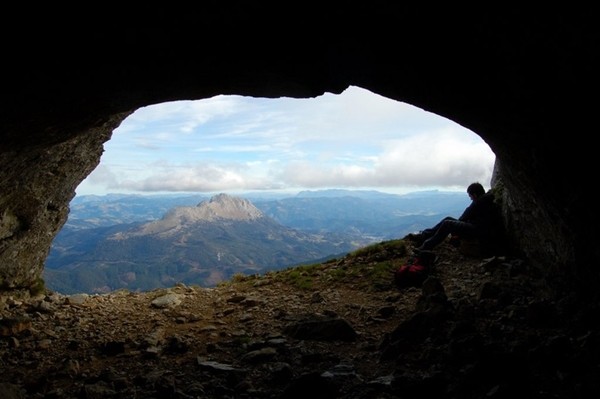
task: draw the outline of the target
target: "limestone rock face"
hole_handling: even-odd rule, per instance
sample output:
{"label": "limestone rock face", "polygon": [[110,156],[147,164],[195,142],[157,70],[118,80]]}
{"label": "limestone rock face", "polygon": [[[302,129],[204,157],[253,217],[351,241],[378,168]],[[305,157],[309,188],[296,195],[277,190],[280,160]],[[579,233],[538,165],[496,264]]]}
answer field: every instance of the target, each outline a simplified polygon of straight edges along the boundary
{"label": "limestone rock face", "polygon": [[224,219],[233,220],[253,220],[265,216],[262,212],[252,204],[249,200],[230,196],[226,194],[220,194],[211,198],[210,200],[201,202],[196,208],[199,212],[199,216],[204,220]]}
{"label": "limestone rock face", "polygon": [[103,143],[107,141],[124,116],[115,116],[80,134],[50,143],[33,144],[25,149],[16,147],[10,148],[3,152],[0,161],[1,189],[0,202],[0,285],[3,289],[24,288],[36,284],[43,270],[45,259],[55,236],[66,221],[69,210],[69,203],[75,194],[76,186],[98,165],[103,149]]}
{"label": "limestone rock face", "polygon": [[218,220],[251,221],[265,216],[264,214],[247,199],[237,198],[224,194],[220,194],[213,197],[209,201],[204,201],[194,207],[177,207],[169,211],[159,220],[147,223],[141,226],[139,230],[129,233],[131,235],[143,235],[167,233],[173,233],[186,225],[204,222],[212,222]]}
{"label": "limestone rock face", "polygon": [[[380,2],[326,9],[301,2],[292,13],[280,13],[259,2],[238,3],[224,1],[205,3],[197,13],[165,6],[133,18],[121,12],[94,18],[50,15],[25,27],[34,41],[6,43],[0,133],[0,284],[5,288],[26,288],[39,279],[51,241],[64,222],[76,187],[97,165],[110,134],[128,114],[143,106],[170,101],[208,98],[218,94],[236,94],[245,96],[311,98],[327,92],[338,94],[351,85],[437,113],[471,129],[488,143],[497,156],[507,212],[506,221],[515,246],[541,268],[549,282],[573,280],[575,291],[595,286],[599,281],[598,212],[589,201],[589,185],[594,183],[595,149],[588,142],[590,126],[595,126],[596,111],[588,93],[598,85],[598,26],[594,12],[583,7],[546,7],[530,12],[524,11],[444,8]],[[225,43],[213,38],[226,30],[233,39]]]}

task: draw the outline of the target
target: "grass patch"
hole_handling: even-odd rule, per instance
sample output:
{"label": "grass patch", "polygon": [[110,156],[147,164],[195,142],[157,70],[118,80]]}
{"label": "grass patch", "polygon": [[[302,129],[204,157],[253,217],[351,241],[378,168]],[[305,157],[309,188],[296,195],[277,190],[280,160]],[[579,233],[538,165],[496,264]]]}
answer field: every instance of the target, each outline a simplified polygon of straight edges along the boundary
{"label": "grass patch", "polygon": [[286,282],[291,285],[299,289],[304,290],[309,290],[313,288],[313,280],[312,276],[304,271],[300,270],[291,270],[287,275]]}
{"label": "grass patch", "polygon": [[34,297],[43,293],[46,291],[45,281],[41,278],[37,278],[33,283],[33,284],[29,286],[29,292],[30,296]]}
{"label": "grass patch", "polygon": [[334,259],[321,263],[295,266],[280,270],[267,272],[261,276],[256,275],[246,276],[239,274],[234,275],[229,282],[223,282],[227,284],[254,283],[262,279],[267,279],[289,285],[301,290],[310,290],[346,284],[368,291],[380,291],[389,289],[394,285],[393,274],[407,255],[408,250],[406,244],[403,240],[388,240],[355,250],[342,259]]}
{"label": "grass patch", "polygon": [[393,240],[385,241],[367,246],[356,250],[350,253],[349,257],[354,259],[363,258],[368,258],[368,260],[380,260],[396,258],[406,256],[407,252],[406,244],[404,240],[399,239],[397,240]]}
{"label": "grass patch", "polygon": [[277,271],[269,274],[277,281],[282,282],[303,290],[309,290],[314,288],[315,281],[319,280],[322,273],[323,266],[320,264],[314,264],[310,265],[305,265],[293,267],[286,269]]}

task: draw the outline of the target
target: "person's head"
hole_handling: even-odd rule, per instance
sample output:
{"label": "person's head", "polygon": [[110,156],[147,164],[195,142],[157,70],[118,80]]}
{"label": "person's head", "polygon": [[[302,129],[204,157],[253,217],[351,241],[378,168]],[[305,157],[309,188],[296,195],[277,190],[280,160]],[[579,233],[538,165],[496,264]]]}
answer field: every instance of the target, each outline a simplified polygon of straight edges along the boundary
{"label": "person's head", "polygon": [[467,192],[471,198],[471,199],[475,200],[475,199],[479,198],[485,194],[485,190],[483,186],[479,183],[477,182],[473,182],[475,183],[470,184],[467,189]]}

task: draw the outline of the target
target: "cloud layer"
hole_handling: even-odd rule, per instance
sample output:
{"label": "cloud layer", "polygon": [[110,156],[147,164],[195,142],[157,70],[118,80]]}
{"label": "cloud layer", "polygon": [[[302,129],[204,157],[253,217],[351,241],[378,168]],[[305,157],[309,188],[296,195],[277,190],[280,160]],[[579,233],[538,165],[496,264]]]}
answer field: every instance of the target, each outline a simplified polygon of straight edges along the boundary
{"label": "cloud layer", "polygon": [[217,96],[209,99],[158,104],[139,109],[123,122],[106,144],[100,165],[77,189],[77,194],[195,192],[202,193],[318,189],[327,188],[372,189],[389,192],[404,192],[425,189],[463,190],[470,182],[479,181],[487,187],[491,177],[495,156],[487,144],[473,132],[447,119],[412,106],[385,98],[359,88],[352,87],[339,95],[328,94],[312,99],[271,99],[236,96]]}

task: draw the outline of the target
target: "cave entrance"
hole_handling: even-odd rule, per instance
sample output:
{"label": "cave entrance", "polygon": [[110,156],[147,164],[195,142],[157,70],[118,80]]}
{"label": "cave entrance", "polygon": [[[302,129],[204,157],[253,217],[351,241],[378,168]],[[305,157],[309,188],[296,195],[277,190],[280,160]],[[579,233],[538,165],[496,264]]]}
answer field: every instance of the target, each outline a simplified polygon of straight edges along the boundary
{"label": "cave entrance", "polygon": [[[166,103],[140,108],[125,120],[106,144],[100,164],[78,188],[67,223],[56,237],[45,267],[45,278],[50,288],[66,293],[80,291],[107,292],[120,287],[155,288],[148,281],[169,285],[178,281],[172,275],[181,276],[200,267],[197,253],[187,259],[164,259],[174,247],[184,248],[184,241],[156,243],[151,237],[138,235],[134,244],[122,239],[116,247],[114,237],[126,237],[125,230],[162,217],[176,207],[192,207],[221,193],[254,201],[276,201],[309,192],[331,197],[357,191],[392,195],[431,190],[456,192],[455,206],[438,212],[450,214],[463,210],[469,200],[464,191],[469,182],[480,181],[487,187],[491,178],[495,158],[488,145],[476,134],[449,120],[415,107],[383,97],[357,87],[351,87],[339,95],[326,94],[312,99],[272,99],[222,95],[203,100]],[[286,210],[288,218],[279,222],[291,228],[322,233],[343,233],[357,231],[352,241],[363,244],[405,233],[391,217],[357,222],[357,214],[370,210],[346,209],[348,205],[330,200],[311,209],[322,215],[313,217],[305,207],[296,220],[288,214],[298,210],[297,203]],[[134,264],[156,248],[156,257],[170,267],[161,267],[160,276],[149,276]],[[236,270],[218,272],[202,269],[199,276],[213,283],[229,278]],[[217,261],[228,262],[223,248],[213,254]],[[440,217],[429,208],[422,211],[433,220]],[[277,211],[263,205],[261,210],[273,217]],[[228,259],[232,263],[249,261],[237,256]],[[379,203],[371,206],[384,213],[386,206]],[[253,272],[250,266],[236,271],[245,274]],[[345,212],[345,216],[332,217],[335,212]],[[281,259],[295,259],[280,252]],[[409,211],[393,209],[394,215]],[[420,214],[420,224],[429,222]],[[379,227],[378,231],[368,226],[369,222]],[[135,282],[146,281],[142,287]]]}

